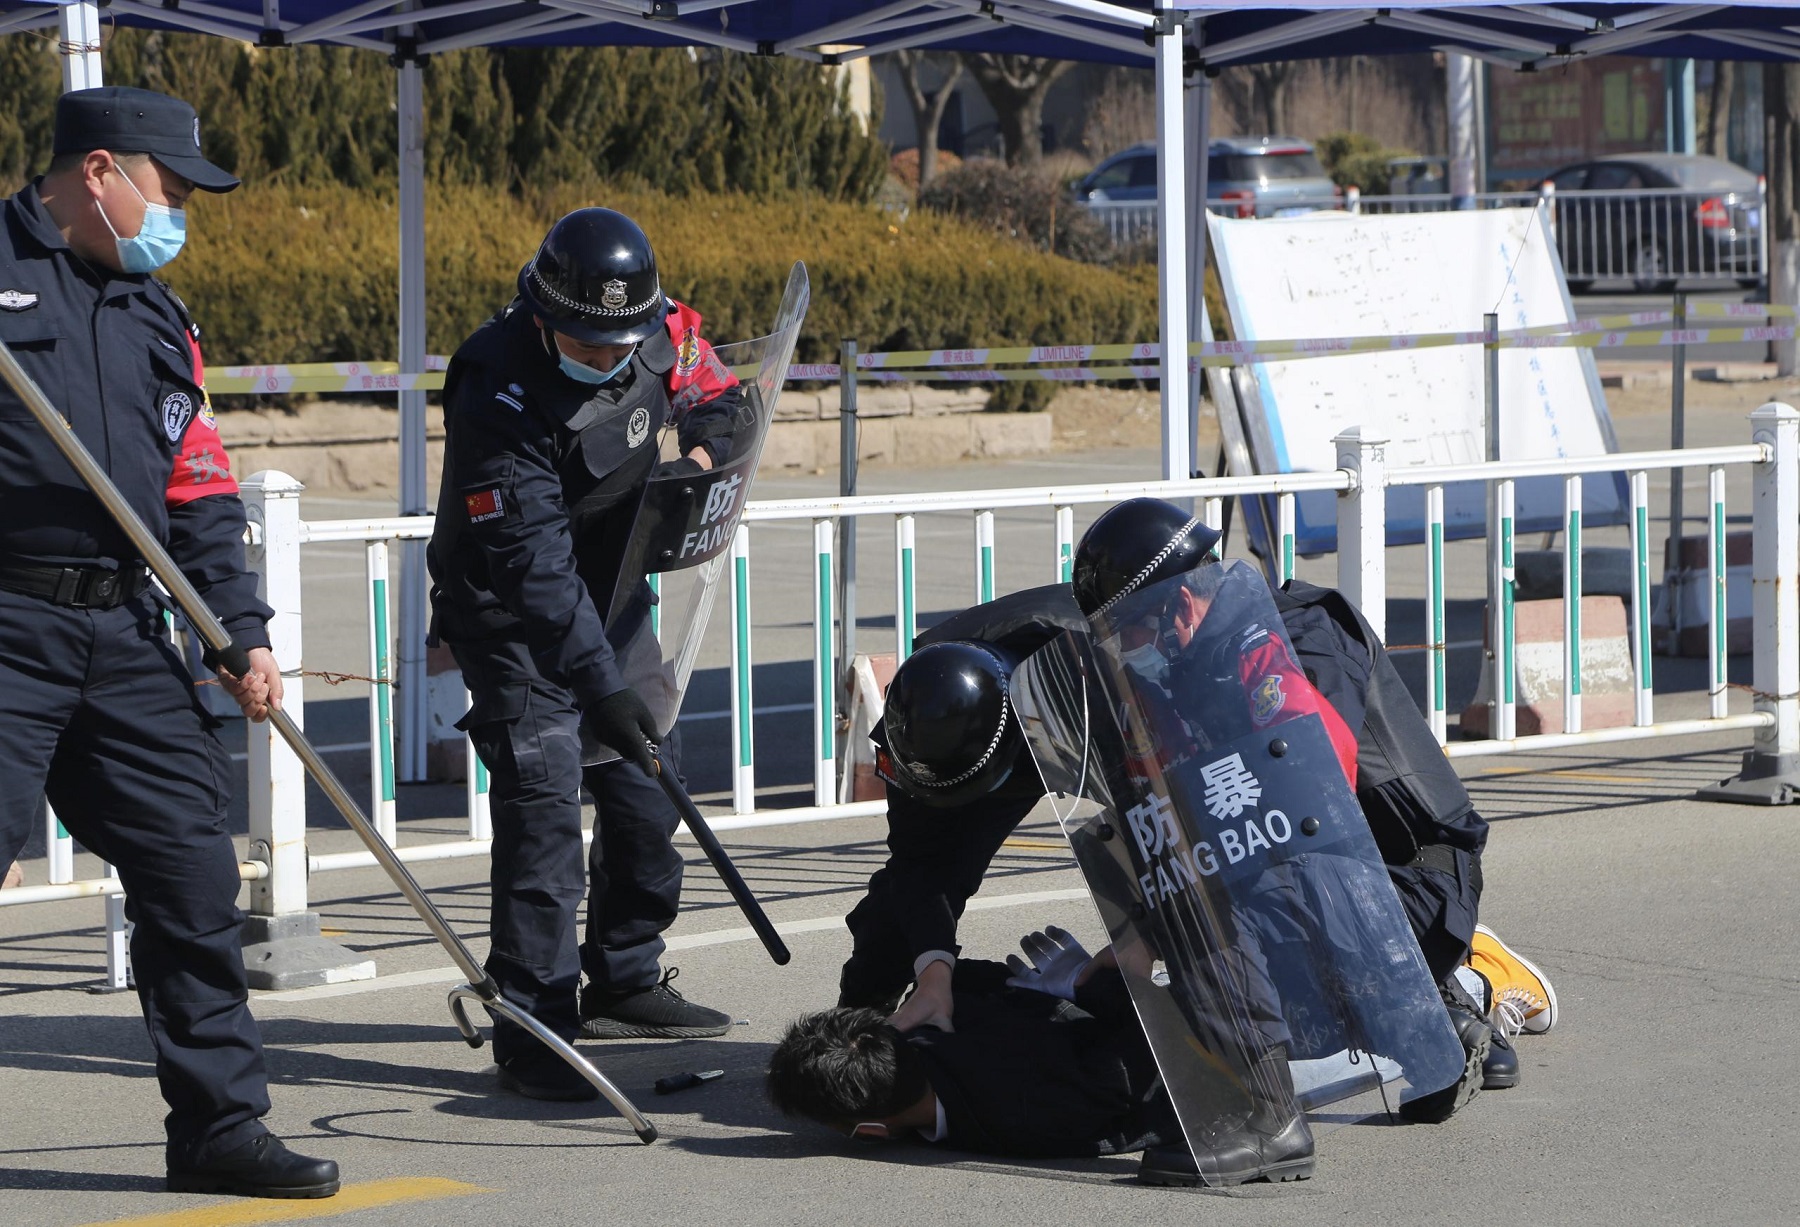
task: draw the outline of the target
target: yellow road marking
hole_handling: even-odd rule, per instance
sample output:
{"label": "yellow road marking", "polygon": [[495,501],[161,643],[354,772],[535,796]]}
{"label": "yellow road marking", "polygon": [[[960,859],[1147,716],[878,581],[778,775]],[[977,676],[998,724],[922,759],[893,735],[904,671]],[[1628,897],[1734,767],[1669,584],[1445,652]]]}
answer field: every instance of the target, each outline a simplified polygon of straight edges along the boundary
{"label": "yellow road marking", "polygon": [[1003,846],[1011,848],[1053,850],[1065,849],[1069,846],[1063,841],[1042,840],[1026,838],[1009,838],[1003,841]]}
{"label": "yellow road marking", "polygon": [[1585,780],[1613,783],[1651,783],[1655,781],[1650,777],[1629,776],[1569,769],[1547,769],[1508,767],[1483,769],[1482,775],[1512,775],[1531,774],[1552,775],[1558,778]]}
{"label": "yellow road marking", "polygon": [[245,1227],[249,1225],[328,1218],[382,1206],[491,1192],[496,1190],[443,1178],[422,1177],[381,1180],[345,1186],[332,1198],[296,1200],[241,1199],[210,1206],[107,1221],[105,1227]]}

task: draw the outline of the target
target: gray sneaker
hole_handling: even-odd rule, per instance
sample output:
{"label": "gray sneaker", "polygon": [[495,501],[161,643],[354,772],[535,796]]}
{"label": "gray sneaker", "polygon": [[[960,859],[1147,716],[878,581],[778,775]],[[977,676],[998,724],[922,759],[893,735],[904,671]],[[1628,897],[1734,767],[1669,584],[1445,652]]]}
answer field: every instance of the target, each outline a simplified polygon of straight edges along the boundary
{"label": "gray sneaker", "polygon": [[726,1034],[733,1022],[728,1014],[687,1001],[671,984],[679,970],[671,966],[656,984],[625,990],[600,990],[590,987],[583,995],[580,1037],[590,1039],[704,1038]]}

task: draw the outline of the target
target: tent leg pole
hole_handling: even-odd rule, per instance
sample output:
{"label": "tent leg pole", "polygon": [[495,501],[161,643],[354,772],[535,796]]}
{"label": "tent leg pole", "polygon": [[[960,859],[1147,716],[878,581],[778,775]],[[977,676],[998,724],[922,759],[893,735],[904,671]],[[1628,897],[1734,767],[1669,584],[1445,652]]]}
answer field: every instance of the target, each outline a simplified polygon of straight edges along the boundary
{"label": "tent leg pole", "polygon": [[1155,32],[1155,101],[1159,155],[1157,221],[1159,290],[1159,330],[1161,345],[1162,479],[1184,480],[1191,476],[1188,343],[1189,331],[1187,164],[1183,60],[1186,32],[1181,21],[1165,13]]}
{"label": "tent leg pole", "polygon": [[[421,66],[415,58],[400,64],[398,98],[399,148],[399,364],[403,375],[423,373],[426,355],[424,116]],[[427,707],[425,657],[427,621],[425,542],[403,541],[401,555],[398,667],[400,760],[397,777],[403,782],[421,782],[426,776]],[[399,392],[400,512],[404,516],[429,514],[426,483],[426,393],[420,389]]]}

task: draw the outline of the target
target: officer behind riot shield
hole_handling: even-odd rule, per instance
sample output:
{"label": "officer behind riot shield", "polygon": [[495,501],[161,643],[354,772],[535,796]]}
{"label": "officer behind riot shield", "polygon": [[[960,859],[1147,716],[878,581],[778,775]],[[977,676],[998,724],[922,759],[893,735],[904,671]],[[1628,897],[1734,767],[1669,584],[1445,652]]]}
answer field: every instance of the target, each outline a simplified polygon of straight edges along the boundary
{"label": "officer behind riot shield", "polygon": [[[1076,582],[1011,594],[948,619],[919,637],[922,650],[903,663],[887,696],[887,719],[876,731],[878,769],[888,785],[890,856],[847,921],[855,946],[842,972],[840,1005],[891,1005],[912,981],[915,990],[895,1016],[898,1027],[950,1019],[949,972],[954,962],[956,922],[1006,837],[1042,795],[1043,783],[1021,742],[1002,744],[989,757],[988,769],[950,788],[941,782],[961,776],[989,744],[999,706],[985,696],[1006,683],[992,652],[950,652],[957,640],[1007,649],[1015,660],[1037,650],[1063,628],[1087,628],[1086,615],[1127,583],[1179,574],[1204,562],[1218,535],[1166,501],[1136,498],[1107,511],[1085,534],[1076,554]],[[1354,734],[1355,787],[1419,942],[1447,997],[1455,993],[1451,973],[1466,951],[1478,895],[1479,851],[1487,829],[1441,755],[1375,634],[1339,594],[1295,581],[1272,592],[1306,678],[1316,677],[1330,707],[1344,715]],[[1489,1055],[1488,1028],[1471,1002],[1457,998],[1449,1012],[1466,1047],[1487,1057],[1486,1079],[1465,1080],[1438,1097],[1415,1099],[1402,1109],[1413,1120],[1445,1119],[1480,1088],[1516,1084],[1517,1059],[1495,1034]],[[1126,746],[1153,747],[1163,736],[1189,736],[1180,719],[1149,719],[1125,730]],[[1167,667],[1153,630],[1122,646],[1124,657],[1154,673]],[[895,717],[916,709],[922,717],[910,722],[925,737],[891,737]],[[1255,698],[1245,690],[1246,712],[1254,712]]]}
{"label": "officer behind riot shield", "polygon": [[[663,932],[677,912],[683,861],[670,840],[679,818],[655,781],[646,742],[661,742],[663,762],[677,764],[678,747],[619,669],[618,649],[648,632],[647,591],[619,626],[603,622],[645,486],[655,472],[700,474],[728,457],[740,395],[736,380],[699,335],[700,315],[663,295],[650,242],[632,220],[608,209],[585,208],[559,219],[518,277],[519,295],[458,348],[445,378],[446,453],[436,527],[429,549],[437,636],[450,644],[473,699],[463,723],[491,774],[493,945],[486,967],[509,998],[567,1037],[682,1037],[722,1034],[729,1016],[686,1001],[659,971]],[[540,1099],[592,1099],[594,1089],[525,1033],[497,1019],[493,1038],[502,1087]],[[597,804],[591,863],[584,863],[579,819],[584,782]],[[582,770],[581,733],[622,757]],[[658,447],[667,424],[678,441],[678,458],[664,461]],[[585,892],[589,900],[586,940],[577,945],[576,912]],[[577,1003],[581,972],[590,982]]]}

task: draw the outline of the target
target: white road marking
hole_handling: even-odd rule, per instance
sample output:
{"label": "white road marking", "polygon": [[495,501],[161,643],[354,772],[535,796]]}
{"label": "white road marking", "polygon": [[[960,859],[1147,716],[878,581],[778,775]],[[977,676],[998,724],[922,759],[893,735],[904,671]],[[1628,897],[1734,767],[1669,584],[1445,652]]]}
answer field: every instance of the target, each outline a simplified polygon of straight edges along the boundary
{"label": "white road marking", "polygon": [[[466,979],[457,967],[441,967],[378,977],[373,980],[254,994],[255,1002],[298,1002],[377,992],[391,989],[459,982]],[[973,912],[1044,903],[1086,899],[1089,893],[1081,887],[976,897],[968,902],[964,911]],[[671,951],[691,949],[756,940],[755,931],[745,926],[675,936],[667,939],[666,948]],[[843,926],[844,918],[836,915],[776,923],[775,928],[784,936],[831,930]]]}

